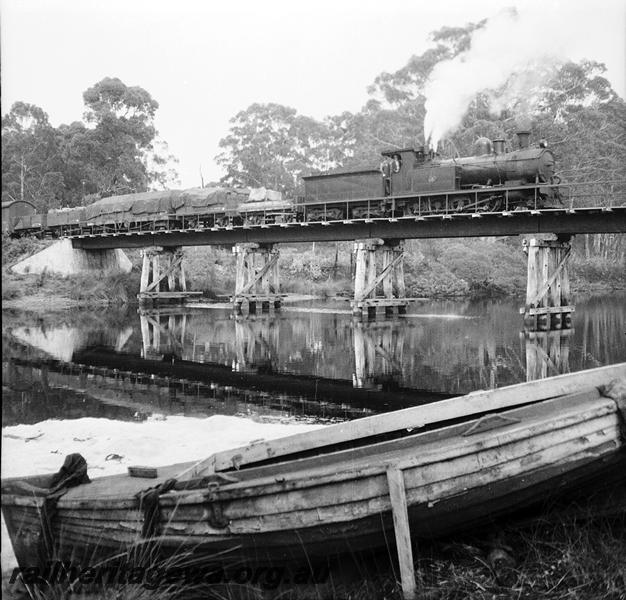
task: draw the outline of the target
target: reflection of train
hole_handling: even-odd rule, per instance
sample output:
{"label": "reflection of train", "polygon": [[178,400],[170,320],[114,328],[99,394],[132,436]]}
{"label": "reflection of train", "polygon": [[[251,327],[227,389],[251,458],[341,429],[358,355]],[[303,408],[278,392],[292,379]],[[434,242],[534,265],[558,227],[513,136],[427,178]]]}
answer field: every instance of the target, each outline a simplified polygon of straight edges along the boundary
{"label": "reflection of train", "polygon": [[105,198],[85,207],[52,211],[45,215],[34,214],[17,217],[7,227],[15,235],[45,232],[53,236],[150,230],[257,225],[292,222],[405,217],[465,212],[493,212],[518,209],[551,207],[560,200],[554,157],[544,141],[534,148],[528,144],[529,132],[518,132],[518,149],[508,151],[503,140],[478,139],[474,156],[444,160],[421,149],[400,149],[383,152],[384,159],[379,168],[337,171],[304,177],[304,196],[294,201],[283,198],[281,193],[259,188],[250,190],[219,187],[201,188],[179,191],[150,192]]}

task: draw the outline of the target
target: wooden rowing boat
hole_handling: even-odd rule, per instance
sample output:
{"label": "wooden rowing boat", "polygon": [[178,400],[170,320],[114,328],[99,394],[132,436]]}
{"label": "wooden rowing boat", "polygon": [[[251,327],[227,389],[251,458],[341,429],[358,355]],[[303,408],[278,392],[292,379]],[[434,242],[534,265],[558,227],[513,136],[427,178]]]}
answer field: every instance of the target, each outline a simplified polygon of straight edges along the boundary
{"label": "wooden rowing boat", "polygon": [[[600,389],[619,379],[626,386],[626,363],[487,391],[327,427],[301,434],[218,453],[200,462],[159,468],[156,480],[123,475],[103,477],[68,490],[57,502],[53,525],[55,558],[87,562],[146,546],[147,539],[165,555],[184,553],[203,559],[219,556],[219,560],[252,560],[265,563],[304,555],[311,557],[379,546],[395,539],[400,547],[407,544],[409,523],[413,539],[450,534],[545,499],[609,477],[625,477],[626,464],[623,396],[606,397]],[[19,565],[32,566],[40,534],[43,498],[33,490],[47,486],[50,476],[2,480],[2,510]],[[146,528],[148,516],[137,495],[155,486],[156,516]]]}

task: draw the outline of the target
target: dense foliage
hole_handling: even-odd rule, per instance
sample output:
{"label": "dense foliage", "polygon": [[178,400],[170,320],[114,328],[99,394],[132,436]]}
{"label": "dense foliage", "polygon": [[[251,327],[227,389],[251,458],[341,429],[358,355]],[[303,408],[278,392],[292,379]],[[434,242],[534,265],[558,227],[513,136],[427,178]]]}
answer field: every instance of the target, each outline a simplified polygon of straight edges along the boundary
{"label": "dense foliage", "polygon": [[2,119],[2,200],[24,199],[32,202],[42,211],[63,206],[76,206],[100,197],[148,190],[152,186],[163,186],[175,176],[167,166],[172,157],[156,149],[160,142],[154,126],[154,117],[159,104],[141,87],[128,87],[120,79],[107,77],[84,92],[83,97],[85,107],[84,120],[55,128],[50,123],[47,114],[37,106],[21,102],[16,102]]}

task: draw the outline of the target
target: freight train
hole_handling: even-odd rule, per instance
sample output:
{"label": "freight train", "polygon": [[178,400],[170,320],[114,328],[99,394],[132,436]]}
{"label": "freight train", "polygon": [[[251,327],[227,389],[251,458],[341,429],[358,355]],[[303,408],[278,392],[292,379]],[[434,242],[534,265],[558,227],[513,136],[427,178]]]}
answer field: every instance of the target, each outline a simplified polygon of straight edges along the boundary
{"label": "freight train", "polygon": [[475,143],[475,155],[453,159],[444,159],[421,148],[392,149],[382,153],[383,160],[378,167],[352,170],[340,169],[323,174],[304,177],[304,195],[294,200],[283,198],[281,193],[263,188],[241,189],[214,187],[133,194],[105,198],[87,206],[18,217],[5,227],[14,235],[41,234],[60,236],[181,229],[263,225],[283,223],[433,216],[460,213],[482,213],[558,207],[561,202],[555,158],[544,140],[532,147],[529,142],[529,132],[517,132],[517,148],[509,149],[504,141],[481,138]]}

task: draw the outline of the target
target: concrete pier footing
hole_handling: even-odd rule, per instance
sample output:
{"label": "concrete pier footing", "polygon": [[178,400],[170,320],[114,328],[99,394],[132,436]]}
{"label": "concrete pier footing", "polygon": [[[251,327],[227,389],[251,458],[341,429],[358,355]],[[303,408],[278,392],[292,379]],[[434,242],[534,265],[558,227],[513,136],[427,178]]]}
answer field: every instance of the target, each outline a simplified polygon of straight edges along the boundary
{"label": "concrete pier footing", "polygon": [[66,276],[94,272],[111,274],[131,272],[132,264],[122,249],[87,250],[80,248],[74,248],[70,239],[62,239],[52,244],[43,250],[19,262],[10,268],[14,273],[23,274],[39,274],[45,271]]}

